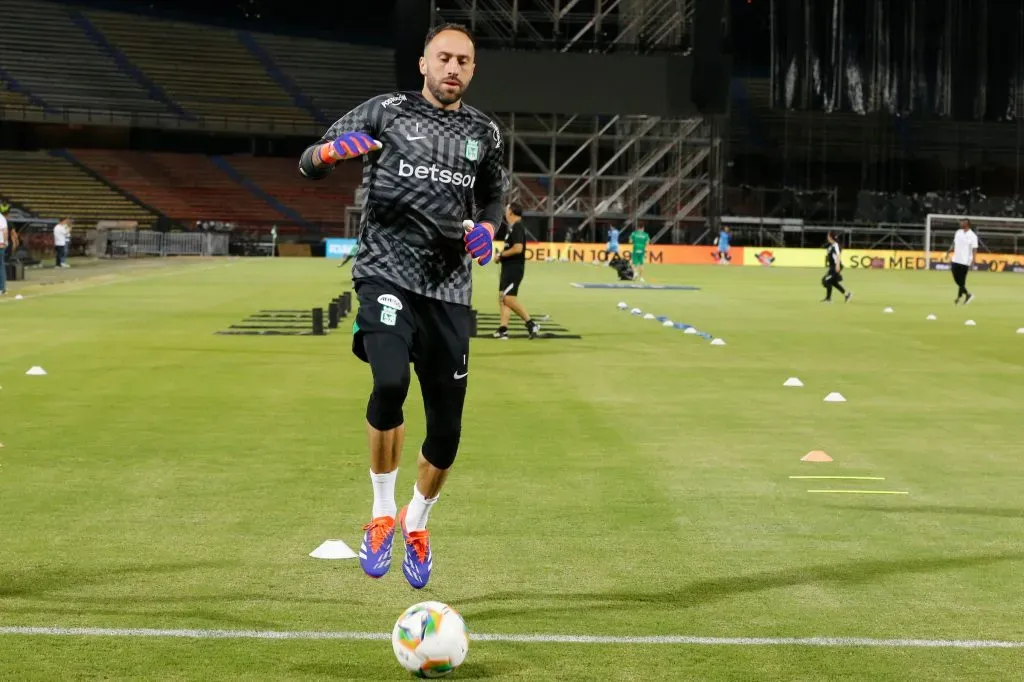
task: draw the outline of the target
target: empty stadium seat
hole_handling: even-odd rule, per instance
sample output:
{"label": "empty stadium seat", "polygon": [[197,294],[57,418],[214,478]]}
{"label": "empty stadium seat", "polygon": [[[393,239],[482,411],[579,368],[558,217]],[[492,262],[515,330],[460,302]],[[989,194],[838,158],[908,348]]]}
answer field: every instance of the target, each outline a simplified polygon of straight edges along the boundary
{"label": "empty stadium seat", "polygon": [[156,221],[156,215],[122,195],[69,161],[43,152],[22,152],[0,151],[0,196],[27,209],[36,215],[47,218],[74,217],[77,227],[90,227],[100,220],[135,220],[142,226],[150,226]]}
{"label": "empty stadium seat", "polygon": [[174,101],[190,114],[207,118],[229,119],[242,124],[249,119],[270,120],[286,131],[299,125],[304,131],[318,126],[309,113],[295,105],[290,95],[271,78],[261,64],[242,44],[235,33],[228,30],[103,11],[88,11],[87,15],[112,43],[116,46]]}
{"label": "empty stadium seat", "polygon": [[27,90],[51,106],[124,111],[167,113],[167,107],[150,97],[150,93],[119,68],[115,61],[87,36],[83,29],[71,20],[74,9],[57,4],[16,0],[0,0],[0,52],[3,56],[3,67]]}
{"label": "empty stadium seat", "polygon": [[211,158],[200,154],[186,154],[159,152],[85,152],[81,158],[91,168],[171,218],[189,226],[200,220],[215,220],[240,223],[291,222],[290,217],[278,211],[237,182],[215,164]]}
{"label": "empty stadium seat", "polygon": [[345,208],[354,204],[355,189],[361,184],[362,163],[341,163],[328,178],[314,182],[298,173],[296,159],[254,157],[247,155],[233,155],[225,158],[230,164],[283,204],[301,214],[308,222],[321,224],[332,223],[342,226],[345,221]]}
{"label": "empty stadium seat", "polygon": [[389,48],[358,46],[296,37],[254,33],[255,38],[272,56],[278,66],[318,107],[332,122],[365,100],[395,89],[394,51]]}

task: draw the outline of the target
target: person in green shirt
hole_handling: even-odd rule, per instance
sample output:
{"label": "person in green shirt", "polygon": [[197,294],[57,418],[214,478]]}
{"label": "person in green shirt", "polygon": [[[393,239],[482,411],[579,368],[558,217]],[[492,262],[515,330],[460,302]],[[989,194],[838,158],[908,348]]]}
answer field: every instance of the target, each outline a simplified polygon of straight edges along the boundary
{"label": "person in green shirt", "polygon": [[642,282],[645,281],[643,277],[643,272],[646,250],[650,240],[650,235],[647,233],[643,224],[638,224],[632,233],[630,238],[631,246],[631,260],[635,273],[635,278]]}

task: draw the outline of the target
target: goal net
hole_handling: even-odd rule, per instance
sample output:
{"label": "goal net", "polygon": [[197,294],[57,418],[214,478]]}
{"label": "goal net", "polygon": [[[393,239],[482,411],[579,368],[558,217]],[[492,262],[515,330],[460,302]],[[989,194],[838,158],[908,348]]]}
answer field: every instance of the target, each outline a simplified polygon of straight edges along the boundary
{"label": "goal net", "polygon": [[1024,218],[941,214],[928,214],[926,218],[924,247],[925,253],[925,268],[930,269],[933,260],[940,260],[953,243],[953,237],[962,220],[968,220],[972,229],[977,233],[979,245],[978,253],[1009,254],[1020,254],[1024,243]]}

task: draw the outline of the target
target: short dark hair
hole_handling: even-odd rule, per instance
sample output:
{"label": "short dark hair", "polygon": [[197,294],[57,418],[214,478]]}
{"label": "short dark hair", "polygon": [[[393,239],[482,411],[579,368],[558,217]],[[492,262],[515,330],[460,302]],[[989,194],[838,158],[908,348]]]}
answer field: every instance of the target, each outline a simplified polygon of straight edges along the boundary
{"label": "short dark hair", "polygon": [[517,202],[511,202],[508,207],[509,212],[513,215],[520,218],[523,216],[523,209],[521,205]]}
{"label": "short dark hair", "polygon": [[476,47],[476,39],[470,29],[463,24],[455,23],[445,23],[432,28],[427,32],[424,43],[424,51],[436,36],[442,32],[447,31],[455,31],[463,34],[472,42],[475,51]]}

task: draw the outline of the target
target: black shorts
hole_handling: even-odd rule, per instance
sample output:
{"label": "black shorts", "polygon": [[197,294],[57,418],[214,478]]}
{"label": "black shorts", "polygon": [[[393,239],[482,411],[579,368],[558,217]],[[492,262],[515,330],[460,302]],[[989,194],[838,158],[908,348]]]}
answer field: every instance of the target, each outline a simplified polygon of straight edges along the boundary
{"label": "black shorts", "polygon": [[523,265],[509,264],[503,264],[500,275],[499,291],[504,295],[517,296],[523,278],[525,273],[525,268]]}
{"label": "black shorts", "polygon": [[434,299],[410,292],[383,279],[371,277],[356,279],[355,290],[359,305],[353,333],[352,351],[362,362],[368,362],[363,342],[363,335],[379,333],[393,334],[403,339],[410,352],[410,359],[420,380],[433,379],[440,383],[465,383],[467,375],[470,334],[470,307]]}

